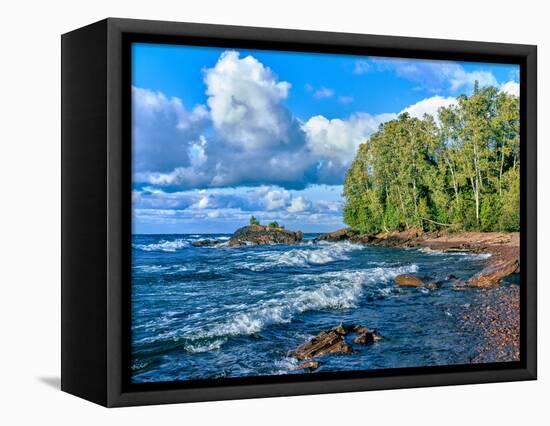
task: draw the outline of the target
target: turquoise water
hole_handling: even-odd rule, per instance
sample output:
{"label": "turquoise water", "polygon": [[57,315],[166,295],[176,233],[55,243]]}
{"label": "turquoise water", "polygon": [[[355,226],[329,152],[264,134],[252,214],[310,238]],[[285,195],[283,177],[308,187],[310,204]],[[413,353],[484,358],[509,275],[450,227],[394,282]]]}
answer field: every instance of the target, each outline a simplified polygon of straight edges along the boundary
{"label": "turquoise water", "polygon": [[316,372],[464,364],[471,362],[480,337],[462,329],[457,319],[462,305],[476,303],[478,290],[455,291],[450,283],[444,283],[441,289],[399,288],[392,281],[397,274],[412,273],[440,281],[451,273],[459,278],[468,278],[483,267],[487,255],[433,253],[415,249],[386,248],[343,243],[312,242],[316,234],[306,234],[303,243],[291,246],[281,245],[237,247],[192,247],[191,242],[206,238],[227,241],[230,235],[133,235],[132,258],[132,381],[147,382],[305,373],[295,369],[299,362],[286,356],[289,351],[321,331],[343,322],[361,324],[376,330],[385,337],[384,341],[368,346],[356,347],[357,352],[350,355],[327,355],[320,358],[324,363]]}

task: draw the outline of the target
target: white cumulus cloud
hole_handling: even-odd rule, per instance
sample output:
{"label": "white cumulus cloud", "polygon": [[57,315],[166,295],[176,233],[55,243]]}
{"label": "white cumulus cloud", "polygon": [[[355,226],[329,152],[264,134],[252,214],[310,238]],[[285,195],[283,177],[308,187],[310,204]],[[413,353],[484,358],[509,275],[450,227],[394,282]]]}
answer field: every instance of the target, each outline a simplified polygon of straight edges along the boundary
{"label": "white cumulus cloud", "polygon": [[433,96],[429,98],[424,99],[402,110],[403,113],[408,113],[412,117],[421,119],[426,114],[431,115],[436,118],[439,109],[444,107],[448,107],[451,105],[455,105],[457,102],[456,98],[452,97]]}
{"label": "white cumulus cloud", "polygon": [[174,97],[169,98],[162,93],[141,88],[132,87],[132,96],[133,120],[132,126],[133,138],[134,166],[135,170],[142,172],[148,171],[167,172],[177,167],[185,167],[190,165],[191,161],[190,154],[191,146],[198,140],[200,141],[201,132],[208,126],[209,118],[206,108],[202,105],[197,106],[191,110],[185,108],[181,99]]}
{"label": "white cumulus cloud", "polygon": [[341,164],[349,164],[355,155],[357,147],[362,143],[373,133],[378,130],[379,125],[384,122],[396,117],[396,114],[388,114],[372,115],[365,113],[357,113],[346,119],[327,119],[326,117],[319,115],[310,118],[302,127],[306,134],[308,146],[312,153],[329,161],[335,161]]}
{"label": "white cumulus cloud", "polygon": [[298,196],[298,197],[293,198],[290,205],[287,209],[288,212],[292,213],[296,213],[305,211],[311,208],[311,203],[303,197],[302,196]]}
{"label": "white cumulus cloud", "polygon": [[290,142],[293,119],[288,110],[282,105],[282,101],[288,97],[291,84],[285,81],[279,81],[276,75],[255,58],[251,56],[241,58],[237,51],[227,51],[222,54],[214,67],[206,70],[204,80],[207,86],[208,104],[214,126],[225,143],[234,147],[250,150],[260,149]]}

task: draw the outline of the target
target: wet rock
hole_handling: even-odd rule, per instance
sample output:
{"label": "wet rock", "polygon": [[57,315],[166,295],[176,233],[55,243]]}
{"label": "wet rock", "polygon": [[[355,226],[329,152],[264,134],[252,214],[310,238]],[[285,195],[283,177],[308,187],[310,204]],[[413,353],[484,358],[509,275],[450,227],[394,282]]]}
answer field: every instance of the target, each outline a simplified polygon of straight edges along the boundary
{"label": "wet rock", "polygon": [[[342,323],[341,324],[337,326],[332,329],[331,330],[343,336],[347,334],[349,332],[350,328],[350,326],[347,326]],[[353,327],[352,325],[351,329]]]}
{"label": "wet rock", "polygon": [[518,257],[513,259],[506,259],[493,262],[481,271],[466,281],[467,286],[482,288],[492,288],[498,286],[503,278],[517,271],[519,267],[519,261]]}
{"label": "wet rock", "polygon": [[314,239],[314,241],[324,241],[335,242],[347,240],[354,238],[359,235],[358,231],[353,230],[349,228],[343,228],[336,231],[324,234]]}
{"label": "wet rock", "polygon": [[322,332],[309,341],[301,345],[289,354],[289,355],[301,360],[309,359],[327,354],[336,353],[349,353],[353,352],[352,347],[344,341],[343,335],[333,328],[332,330]]}
{"label": "wet rock", "polygon": [[[344,337],[350,334],[357,336],[353,339],[353,344],[366,345],[379,341],[384,338],[375,331],[361,325],[351,325],[342,324],[322,332],[309,341],[299,346],[288,355],[301,360],[307,360],[327,354],[342,353],[348,354],[354,352],[352,346],[346,342]],[[303,363],[297,368],[301,368],[309,363]]]}
{"label": "wet rock", "polygon": [[397,285],[402,286],[423,287],[425,284],[423,280],[416,276],[407,274],[402,274],[404,275],[400,275],[396,276],[394,280]]}
{"label": "wet rock", "polygon": [[250,244],[264,245],[271,244],[294,244],[300,242],[303,237],[303,233],[300,231],[290,231],[280,227],[271,227],[259,225],[250,225],[238,229],[229,240],[228,245],[231,246],[238,246]]}
{"label": "wet rock", "polygon": [[429,289],[439,289],[441,286],[441,282],[432,282],[424,285],[423,287]]}
{"label": "wet rock", "polygon": [[359,325],[355,325],[357,326],[353,326],[352,331],[358,334],[361,334],[370,333],[370,331],[367,327]]}
{"label": "wet rock", "polygon": [[203,239],[205,240],[200,240],[192,242],[191,245],[194,247],[199,247],[212,246],[220,243],[220,241],[219,240],[211,239]]}
{"label": "wet rock", "polygon": [[352,341],[354,342],[352,343],[365,345],[379,341],[383,339],[383,337],[379,335],[376,331],[367,331],[362,333],[358,333],[358,336]]}
{"label": "wet rock", "polygon": [[454,280],[458,279],[457,278],[454,274],[450,274],[446,276],[445,280],[449,281]]}
{"label": "wet rock", "polygon": [[318,369],[322,364],[320,361],[310,360],[311,361],[307,361],[297,366],[296,369],[297,370],[305,369],[311,371]]}

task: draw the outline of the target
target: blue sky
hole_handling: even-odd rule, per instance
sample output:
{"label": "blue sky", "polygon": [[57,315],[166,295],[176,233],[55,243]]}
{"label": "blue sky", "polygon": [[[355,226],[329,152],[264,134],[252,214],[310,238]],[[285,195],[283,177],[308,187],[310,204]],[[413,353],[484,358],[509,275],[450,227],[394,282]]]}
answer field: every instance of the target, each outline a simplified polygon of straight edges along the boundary
{"label": "blue sky", "polygon": [[288,227],[310,232],[333,230],[341,226],[342,186],[343,178],[359,144],[366,141],[379,125],[405,111],[414,116],[436,113],[439,107],[451,105],[459,94],[469,94],[476,80],[482,85],[492,85],[514,95],[519,95],[519,68],[515,65],[451,62],[286,52],[148,44],[135,44],[132,49],[133,121],[133,188],[135,233],[163,233],[232,232],[253,214],[263,221],[277,220]]}

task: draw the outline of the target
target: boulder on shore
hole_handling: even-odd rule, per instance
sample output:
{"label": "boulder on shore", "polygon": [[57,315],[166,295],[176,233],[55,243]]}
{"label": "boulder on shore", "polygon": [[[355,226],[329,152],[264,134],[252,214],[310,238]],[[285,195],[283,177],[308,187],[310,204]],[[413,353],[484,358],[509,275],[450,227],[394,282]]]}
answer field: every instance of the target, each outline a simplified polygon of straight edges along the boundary
{"label": "boulder on shore", "polygon": [[494,262],[466,281],[467,286],[482,288],[490,288],[498,286],[501,280],[507,276],[517,272],[519,269],[519,258],[514,258],[512,259],[506,259]]}
{"label": "boulder on shore", "polygon": [[219,240],[211,239],[203,239],[205,240],[200,240],[192,242],[191,245],[194,247],[202,247],[215,245],[220,243],[220,241]]}
{"label": "boulder on shore", "polygon": [[303,233],[300,231],[290,231],[280,227],[273,227],[258,225],[250,225],[238,229],[229,240],[228,245],[231,246],[238,246],[250,244],[264,245],[269,244],[294,244],[300,242],[303,237]]}
{"label": "boulder on shore", "polygon": [[338,230],[318,236],[313,241],[322,241],[335,242],[349,240],[359,235],[359,232],[348,228],[343,228]]}

